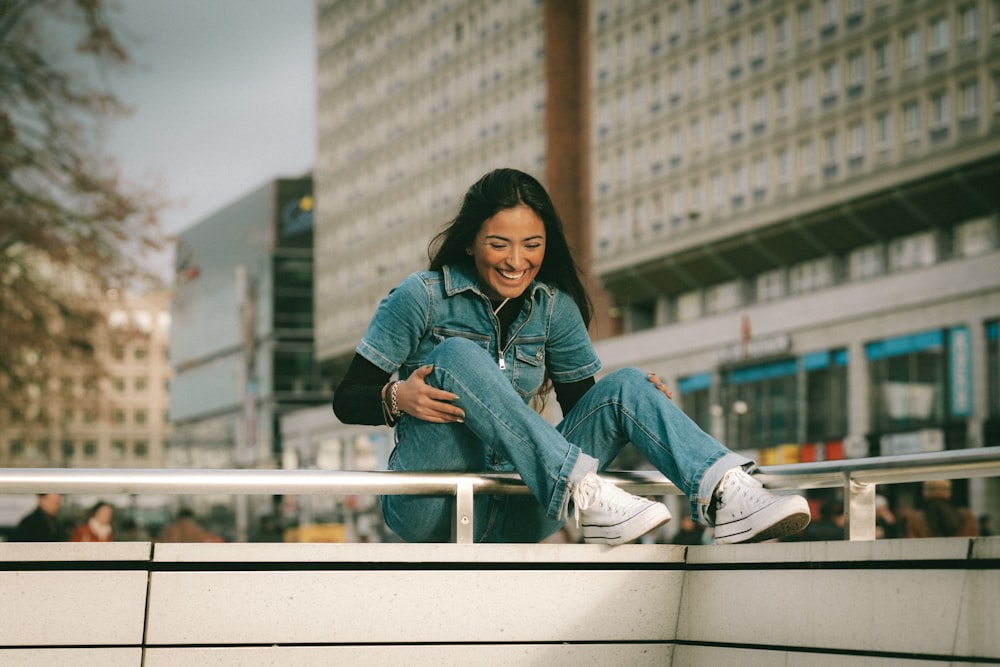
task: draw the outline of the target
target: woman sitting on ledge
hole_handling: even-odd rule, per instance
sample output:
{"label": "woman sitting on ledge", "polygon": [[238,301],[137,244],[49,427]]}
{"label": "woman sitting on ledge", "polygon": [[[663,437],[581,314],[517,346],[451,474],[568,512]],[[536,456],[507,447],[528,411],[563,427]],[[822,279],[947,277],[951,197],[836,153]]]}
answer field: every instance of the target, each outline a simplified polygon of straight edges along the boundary
{"label": "woman sitting on ledge", "polygon": [[[620,369],[594,382],[601,365],[587,333],[591,304],[552,202],[542,185],[530,175],[511,169],[499,169],[485,175],[467,191],[457,217],[430,243],[430,269],[410,275],[381,302],[332,401],[335,414],[345,423],[393,425],[396,444],[388,462],[391,470],[420,471],[518,472],[532,496],[477,496],[473,509],[476,542],[537,542],[556,532],[572,514],[586,543],[621,544],[634,540],[671,519],[666,505],[627,493],[598,475],[630,441],[690,499],[692,515],[703,525],[714,526],[716,543],[757,542],[798,532],[809,522],[809,508],[801,495],[775,496],[750,474],[755,464],[707,435],[672,402],[656,376],[634,368]],[[412,495],[383,496],[383,515],[389,527],[405,540],[417,542],[448,541],[454,498]],[[530,406],[531,399],[545,395],[551,385],[565,417],[554,427]]]}

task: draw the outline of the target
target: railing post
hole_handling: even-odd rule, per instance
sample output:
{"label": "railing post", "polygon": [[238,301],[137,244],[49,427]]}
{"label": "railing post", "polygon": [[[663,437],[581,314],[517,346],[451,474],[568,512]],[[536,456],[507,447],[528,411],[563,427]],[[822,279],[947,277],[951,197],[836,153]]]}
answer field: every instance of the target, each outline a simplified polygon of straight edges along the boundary
{"label": "railing post", "polygon": [[454,523],[452,533],[454,542],[461,544],[472,544],[474,540],[473,523],[474,494],[472,481],[464,479],[457,482],[455,493],[456,498]]}
{"label": "railing post", "polygon": [[845,531],[847,539],[852,541],[876,540],[875,499],[876,484],[859,482],[854,480],[849,473],[845,473]]}

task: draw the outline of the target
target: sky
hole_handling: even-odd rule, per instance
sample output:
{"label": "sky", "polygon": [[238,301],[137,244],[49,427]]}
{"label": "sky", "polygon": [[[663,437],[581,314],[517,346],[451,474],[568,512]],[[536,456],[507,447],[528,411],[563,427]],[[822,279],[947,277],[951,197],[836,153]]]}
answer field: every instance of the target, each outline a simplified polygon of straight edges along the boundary
{"label": "sky", "polygon": [[[311,170],[315,159],[315,41],[313,0],[117,0],[123,11],[113,13],[113,23],[136,65],[127,75],[113,74],[106,80],[113,92],[132,109],[132,116],[116,120],[107,130],[104,148],[118,163],[125,181],[155,185],[168,204],[160,216],[165,230],[174,235],[274,178],[300,176]],[[172,253],[158,262],[172,262]]]}

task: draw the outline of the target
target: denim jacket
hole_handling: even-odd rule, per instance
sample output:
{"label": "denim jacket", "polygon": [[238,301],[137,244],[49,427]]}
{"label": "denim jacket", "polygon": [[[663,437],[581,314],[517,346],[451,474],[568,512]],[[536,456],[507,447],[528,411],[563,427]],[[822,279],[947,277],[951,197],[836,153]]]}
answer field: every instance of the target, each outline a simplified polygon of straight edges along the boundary
{"label": "denim jacket", "polygon": [[402,380],[423,364],[436,345],[446,338],[458,336],[474,341],[489,352],[526,402],[540,389],[546,368],[553,382],[572,383],[595,375],[601,367],[578,308],[569,295],[543,282],[534,281],[529,287],[520,312],[509,329],[507,341],[500,347],[500,325],[488,298],[481,290],[474,271],[460,266],[445,266],[443,271],[420,271],[407,277],[382,300],[363,338],[356,348],[356,352],[389,374],[397,371]]}

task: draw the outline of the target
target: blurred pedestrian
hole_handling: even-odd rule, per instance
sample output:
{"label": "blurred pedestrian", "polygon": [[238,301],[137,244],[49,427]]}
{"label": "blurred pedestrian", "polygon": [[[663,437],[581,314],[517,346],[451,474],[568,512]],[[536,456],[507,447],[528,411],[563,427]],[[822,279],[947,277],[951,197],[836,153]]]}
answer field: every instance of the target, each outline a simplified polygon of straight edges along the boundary
{"label": "blurred pedestrian", "polygon": [[906,537],[933,537],[978,536],[979,532],[976,518],[972,511],[967,508],[954,506],[951,496],[952,484],[950,480],[933,480],[924,482],[922,492],[922,509],[911,509],[906,518]]}
{"label": "blurred pedestrian", "polygon": [[108,502],[98,501],[91,509],[88,514],[87,521],[74,529],[70,536],[70,542],[112,542],[114,537],[112,524],[113,508]]}
{"label": "blurred pedestrian", "polygon": [[992,517],[988,514],[982,514],[979,518],[979,535],[985,537],[993,535]]}
{"label": "blurred pedestrian", "polygon": [[11,535],[11,542],[46,542],[67,541],[68,533],[57,517],[62,498],[61,494],[38,494],[36,508],[22,519]]}
{"label": "blurred pedestrian", "polygon": [[876,539],[889,539],[902,537],[901,528],[900,523],[892,510],[886,497],[882,495],[876,495]]}
{"label": "blurred pedestrian", "polygon": [[165,526],[159,534],[158,541],[168,543],[199,543],[224,542],[222,538],[199,526],[195,520],[193,511],[188,508],[181,508],[177,513],[175,521]]}

